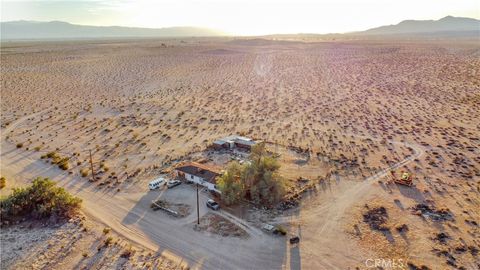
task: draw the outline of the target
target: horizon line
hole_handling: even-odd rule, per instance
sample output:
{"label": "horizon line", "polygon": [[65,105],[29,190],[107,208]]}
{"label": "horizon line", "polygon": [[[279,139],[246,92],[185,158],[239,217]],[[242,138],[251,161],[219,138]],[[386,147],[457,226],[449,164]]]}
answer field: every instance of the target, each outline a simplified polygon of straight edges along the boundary
{"label": "horizon line", "polygon": [[351,31],[341,32],[300,32],[278,33],[269,33],[256,35],[244,34],[235,34],[221,29],[204,26],[180,25],[171,26],[153,27],[132,26],[118,25],[96,25],[90,24],[74,23],[66,21],[58,20],[52,20],[46,21],[22,19],[16,20],[2,21],[0,18],[0,23],[25,22],[50,23],[55,22],[64,23],[72,25],[91,27],[103,27],[107,28],[111,27],[132,28],[155,30],[173,28],[196,28],[214,31],[218,31],[220,35],[216,35],[216,37],[234,37],[238,36],[245,37],[259,37],[264,36],[287,35],[338,35],[359,33],[365,31],[376,28],[386,26],[392,26],[397,25],[405,21],[438,21],[449,17],[456,18],[471,19],[475,20],[480,21],[480,18],[472,17],[468,17],[447,15],[442,17],[438,19],[426,19],[422,20],[410,19],[405,19],[398,22],[394,24],[389,24],[381,25],[366,29],[362,30]]}

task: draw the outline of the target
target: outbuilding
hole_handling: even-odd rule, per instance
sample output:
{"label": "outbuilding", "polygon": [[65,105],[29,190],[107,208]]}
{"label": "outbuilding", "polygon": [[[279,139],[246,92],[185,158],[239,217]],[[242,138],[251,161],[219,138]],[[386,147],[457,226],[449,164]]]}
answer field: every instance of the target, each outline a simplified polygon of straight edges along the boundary
{"label": "outbuilding", "polygon": [[218,150],[221,149],[228,149],[241,148],[245,149],[250,150],[252,146],[258,143],[259,142],[254,141],[253,139],[237,135],[232,135],[221,139],[219,139],[213,142],[213,148]]}

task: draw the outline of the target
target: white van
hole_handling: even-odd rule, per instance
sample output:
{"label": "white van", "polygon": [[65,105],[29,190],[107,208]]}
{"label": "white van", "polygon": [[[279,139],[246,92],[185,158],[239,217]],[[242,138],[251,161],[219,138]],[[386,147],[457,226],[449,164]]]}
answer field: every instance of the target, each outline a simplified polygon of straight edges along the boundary
{"label": "white van", "polygon": [[165,184],[165,179],[163,178],[159,178],[155,180],[154,180],[149,183],[149,189],[152,190],[158,189],[160,186]]}

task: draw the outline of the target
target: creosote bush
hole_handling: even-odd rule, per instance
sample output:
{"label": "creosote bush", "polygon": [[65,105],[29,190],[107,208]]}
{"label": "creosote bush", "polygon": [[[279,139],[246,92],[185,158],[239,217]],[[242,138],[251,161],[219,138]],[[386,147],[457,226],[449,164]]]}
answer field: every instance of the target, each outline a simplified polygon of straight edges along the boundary
{"label": "creosote bush", "polygon": [[286,235],[287,234],[287,230],[283,227],[282,226],[278,226],[277,228],[278,232],[282,235]]}
{"label": "creosote bush", "polygon": [[2,176],[1,178],[0,176],[0,189],[3,189],[6,185],[6,178]]}
{"label": "creosote bush", "polygon": [[59,168],[63,170],[67,170],[70,168],[69,163],[69,157],[63,157],[58,154],[58,153],[53,151],[41,156],[42,159],[51,159],[51,163],[54,164],[58,165]]}
{"label": "creosote bush", "polygon": [[135,250],[131,247],[133,246],[129,246],[129,247],[123,250],[120,256],[120,257],[124,258],[128,258],[127,259],[131,257],[135,252]]}
{"label": "creosote bush", "polygon": [[80,173],[82,177],[87,177],[89,173],[89,172],[88,168],[84,168],[80,170]]}
{"label": "creosote bush", "polygon": [[105,247],[106,246],[109,246],[113,241],[113,237],[107,237],[104,242]]}
{"label": "creosote bush", "polygon": [[57,187],[56,183],[47,178],[37,178],[33,181],[32,185],[25,188],[14,188],[12,194],[0,200],[0,213],[2,220],[12,220],[16,218],[29,216],[37,219],[50,217],[53,216],[60,218],[69,218],[75,215],[80,208],[82,200],[79,198],[73,196],[61,187]]}

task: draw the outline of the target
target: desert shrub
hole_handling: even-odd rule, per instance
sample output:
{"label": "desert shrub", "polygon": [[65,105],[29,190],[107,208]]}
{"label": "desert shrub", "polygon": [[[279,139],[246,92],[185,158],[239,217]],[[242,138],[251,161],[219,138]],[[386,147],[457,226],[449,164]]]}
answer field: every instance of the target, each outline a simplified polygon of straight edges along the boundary
{"label": "desert shrub", "polygon": [[120,257],[124,258],[128,258],[127,259],[131,257],[135,252],[135,251],[130,245],[129,247],[123,250],[120,256]]}
{"label": "desert shrub", "polygon": [[6,178],[2,176],[1,178],[0,176],[0,189],[3,189],[6,185]]}
{"label": "desert shrub", "polygon": [[69,162],[70,158],[68,157],[62,157],[61,155],[54,151],[50,152],[49,152],[46,154],[41,156],[42,159],[49,158],[47,159],[51,159],[51,163],[54,164],[58,165],[59,168],[63,170],[68,170],[70,167]]}
{"label": "desert shrub", "polygon": [[100,164],[100,168],[101,168],[106,172],[110,171],[109,170],[109,167],[107,166],[105,162],[103,162]]}
{"label": "desert shrub", "polygon": [[69,168],[69,166],[68,159],[66,160],[62,160],[58,165],[60,169],[64,170],[68,170]]}
{"label": "desert shrub", "polygon": [[46,154],[46,158],[55,159],[55,158],[59,158],[59,154],[57,152],[51,151],[53,152],[49,152]]}
{"label": "desert shrub", "polygon": [[369,210],[365,213],[363,214],[363,218],[364,222],[368,224],[371,228],[375,230],[386,231],[388,230],[388,227],[386,227],[387,219],[388,221],[388,216],[387,211],[385,207],[381,206],[382,207],[377,207]]}
{"label": "desert shrub", "polygon": [[110,237],[106,238],[104,242],[105,246],[109,246],[112,242],[113,241],[113,237]]}
{"label": "desert shrub", "polygon": [[87,177],[89,173],[88,168],[84,168],[80,170],[80,173],[82,177]]}
{"label": "desert shrub", "polygon": [[64,189],[56,186],[56,183],[46,178],[37,178],[33,181],[32,185],[25,188],[14,188],[12,194],[7,197],[0,200],[0,213],[2,220],[10,220],[19,217],[30,216],[39,219],[53,216],[61,218],[68,218],[76,214],[81,205],[81,199],[78,198],[71,195]]}
{"label": "desert shrub", "polygon": [[41,148],[40,146],[36,146],[35,148],[34,146],[34,150],[38,152],[39,150],[40,152]]}
{"label": "desert shrub", "polygon": [[287,234],[287,230],[283,227],[282,226],[278,226],[276,229],[278,232],[279,233],[282,235],[286,235]]}
{"label": "desert shrub", "polygon": [[23,147],[23,143],[17,143],[16,146],[18,148],[22,148]]}
{"label": "desert shrub", "polygon": [[107,227],[106,226],[103,230],[103,232],[105,235],[109,233],[111,230],[111,228]]}

